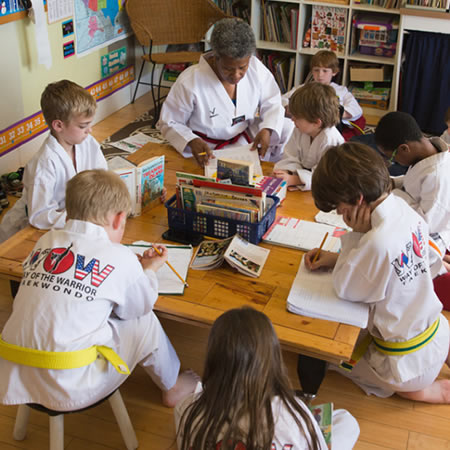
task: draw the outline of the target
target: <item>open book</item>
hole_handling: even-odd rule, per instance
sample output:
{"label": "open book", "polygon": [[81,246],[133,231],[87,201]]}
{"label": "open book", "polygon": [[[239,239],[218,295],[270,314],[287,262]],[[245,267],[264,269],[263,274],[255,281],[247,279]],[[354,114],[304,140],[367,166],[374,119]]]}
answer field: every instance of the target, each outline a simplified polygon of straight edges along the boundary
{"label": "open book", "polygon": [[258,151],[255,150],[253,151],[250,150],[252,144],[247,144],[249,145],[227,147],[227,148],[213,151],[215,158],[209,160],[208,165],[205,166],[205,176],[210,177],[215,177],[217,170],[217,158],[227,158],[239,161],[244,161],[249,163],[253,163],[253,175],[258,176],[263,174],[260,162]]}
{"label": "open book", "polygon": [[203,270],[207,270],[215,268],[221,265],[224,259],[233,267],[243,274],[253,277],[259,277],[265,263],[270,250],[258,246],[250,243],[239,236],[239,234],[233,237],[221,240],[206,240],[200,243],[194,258],[191,264],[191,269]]}
{"label": "open book", "polygon": [[325,234],[328,233],[328,237],[324,243],[323,250],[338,252],[340,248],[340,236],[347,232],[344,229],[332,226],[279,215],[262,238],[263,241],[273,244],[307,251],[319,247]]}
{"label": "open book", "polygon": [[331,450],[332,446],[332,429],[333,407],[333,403],[324,403],[317,405],[308,405],[308,407],[317,422],[326,442],[327,446]]}
{"label": "open book", "polygon": [[[186,279],[188,270],[193,251],[192,245],[174,245],[164,244],[168,250],[168,261],[185,281]],[[164,264],[156,273],[158,281],[158,294],[162,295],[177,294],[183,294],[185,286],[179,278],[175,274],[167,264]],[[144,241],[137,241],[128,246],[134,253],[139,254],[143,253],[151,247],[151,243]]]}
{"label": "open book", "polygon": [[287,299],[287,307],[288,311],[305,316],[339,322],[364,328],[367,327],[369,312],[369,304],[348,301],[340,298],[336,294],[333,285],[331,272],[317,271],[312,272],[307,269],[302,258],[299,269]]}

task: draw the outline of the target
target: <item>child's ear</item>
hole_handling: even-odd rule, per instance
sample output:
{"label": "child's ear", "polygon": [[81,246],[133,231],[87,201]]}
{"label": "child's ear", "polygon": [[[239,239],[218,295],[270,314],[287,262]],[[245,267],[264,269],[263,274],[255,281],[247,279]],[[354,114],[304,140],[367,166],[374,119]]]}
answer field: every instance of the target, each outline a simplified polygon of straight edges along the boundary
{"label": "child's ear", "polygon": [[59,119],[56,119],[52,121],[51,125],[52,129],[58,132],[61,132],[63,127],[63,121]]}
{"label": "child's ear", "polygon": [[122,211],[114,214],[112,222],[112,226],[114,230],[117,230],[121,228],[124,221],[126,221],[127,215],[126,213]]}
{"label": "child's ear", "polygon": [[398,152],[404,153],[408,153],[412,150],[411,149],[407,143],[403,143],[405,144],[400,144],[398,147]]}

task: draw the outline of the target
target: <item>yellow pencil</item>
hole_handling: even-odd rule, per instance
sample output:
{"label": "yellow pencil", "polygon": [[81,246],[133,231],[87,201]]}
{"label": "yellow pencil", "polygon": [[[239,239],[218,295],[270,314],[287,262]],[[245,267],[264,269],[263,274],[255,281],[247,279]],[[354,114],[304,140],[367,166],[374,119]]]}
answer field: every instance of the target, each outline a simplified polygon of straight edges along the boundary
{"label": "yellow pencil", "polygon": [[[171,264],[167,261],[166,262],[166,263],[168,266],[183,283],[187,288],[189,286],[187,282],[183,279]],[[156,253],[160,256],[162,255],[160,251],[156,247],[152,245],[151,247],[155,250]]]}
{"label": "yellow pencil", "polygon": [[323,247],[326,240],[328,236],[328,232],[327,231],[321,243],[319,248],[314,257],[312,263],[314,264],[317,260]]}
{"label": "yellow pencil", "polygon": [[199,155],[197,156],[203,156],[207,154],[206,152],[202,152],[197,154]]}

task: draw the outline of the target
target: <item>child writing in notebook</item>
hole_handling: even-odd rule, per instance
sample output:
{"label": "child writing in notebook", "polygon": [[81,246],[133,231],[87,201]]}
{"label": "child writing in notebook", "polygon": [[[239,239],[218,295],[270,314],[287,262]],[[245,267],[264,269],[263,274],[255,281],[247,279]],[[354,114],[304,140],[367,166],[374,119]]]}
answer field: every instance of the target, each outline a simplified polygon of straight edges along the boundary
{"label": "child writing in notebook", "polygon": [[449,364],[449,328],[447,319],[441,315],[442,306],[434,292],[429,263],[428,227],[425,220],[410,207],[403,199],[391,193],[391,181],[383,158],[370,148],[358,143],[346,143],[329,149],[318,164],[312,180],[312,193],[316,206],[323,211],[337,210],[352,231],[341,237],[341,250],[339,254],[323,251],[313,263],[318,249],[314,249],[305,255],[305,264],[311,271],[323,268],[333,268],[333,284],[338,296],[349,301],[367,303],[371,305],[368,330],[369,336],[364,341],[366,348],[359,346],[362,356],[348,375],[367,393],[385,397],[395,393],[409,399],[432,403],[450,403],[450,379],[436,380],[444,363]]}
{"label": "child writing in notebook", "polygon": [[332,87],[324,84],[313,82],[298,88],[289,100],[289,107],[295,128],[290,139],[286,145],[282,158],[274,167],[273,176],[285,179],[290,190],[297,189],[306,191],[311,189],[311,180],[312,172],[323,154],[329,146],[336,145],[345,141],[335,126],[339,119],[339,103]]}
{"label": "child writing in notebook", "polygon": [[[311,59],[310,67],[314,81],[331,86],[338,98],[341,106],[342,120],[342,133],[346,141],[349,140],[352,136],[361,134],[361,130],[364,130],[365,124],[365,120],[363,116],[363,112],[361,107],[351,92],[347,88],[332,81],[339,71],[339,62],[335,53],[329,50],[319,50]],[[295,93],[295,87],[282,96],[282,105],[288,107],[289,98]]]}
{"label": "child writing in notebook", "polygon": [[65,199],[65,188],[67,181],[80,171],[91,169],[106,169],[107,165],[98,143],[90,134],[96,108],[96,102],[89,92],[80,86],[68,80],[62,80],[48,85],[41,96],[41,108],[50,132],[39,150],[26,165],[23,177],[24,186],[22,196],[5,216],[0,227],[0,242],[8,238],[29,224],[41,229],[62,228],[66,222]]}
{"label": "child writing in notebook", "polygon": [[[327,446],[315,419],[302,401],[294,395],[283,363],[279,342],[269,319],[261,312],[246,307],[227,311],[216,320],[209,335],[204,375],[195,392],[178,404],[175,409],[178,448],[182,450],[195,449],[283,449],[288,448],[325,450]],[[345,410],[338,410],[333,413],[332,439],[333,449],[352,449],[359,435],[359,427],[355,419]]]}
{"label": "child writing in notebook", "polygon": [[[180,363],[176,353],[152,309],[158,295],[158,283],[155,272],[167,261],[167,248],[158,245],[158,251],[148,250],[139,258],[127,247],[120,245],[131,204],[128,189],[116,173],[104,170],[89,170],[80,173],[67,182],[66,201],[67,221],[63,229],[49,231],[41,237],[23,265],[24,275],[13,306],[13,311],[3,329],[0,341],[0,402],[4,404],[37,403],[54,410],[63,411],[82,409],[99,401],[115,391],[138,363],[163,392],[163,404],[171,407],[195,389],[197,378],[187,371],[179,375]],[[40,349],[40,361],[27,361],[25,357]],[[83,355],[95,346],[94,359]],[[58,366],[48,365],[48,357]]]}
{"label": "child writing in notebook", "polygon": [[[444,260],[444,264],[450,263],[450,256],[445,254],[450,247],[450,155],[447,144],[438,137],[426,138],[412,115],[402,112],[391,112],[382,117],[375,131],[376,146],[391,160],[409,167],[405,175],[393,178],[395,188],[393,193],[402,198],[425,219],[429,228],[430,235],[438,246],[440,255]],[[445,309],[450,310],[450,276],[446,275],[447,270],[444,266],[437,274],[434,283],[438,285],[438,292]]]}

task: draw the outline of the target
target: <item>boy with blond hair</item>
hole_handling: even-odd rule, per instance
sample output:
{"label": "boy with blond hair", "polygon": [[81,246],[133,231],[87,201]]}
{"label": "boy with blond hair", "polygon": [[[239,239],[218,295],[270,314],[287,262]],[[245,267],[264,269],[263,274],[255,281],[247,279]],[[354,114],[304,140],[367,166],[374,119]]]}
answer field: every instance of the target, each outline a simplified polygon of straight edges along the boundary
{"label": "boy with blond hair", "polygon": [[289,101],[289,107],[295,127],[292,135],[285,148],[282,158],[274,167],[273,176],[285,179],[290,190],[297,189],[306,191],[311,189],[311,182],[312,172],[322,156],[329,146],[340,144],[345,141],[335,126],[339,119],[339,103],[332,87],[327,85],[314,82],[298,88]]}
{"label": "boy with blond hair", "polygon": [[39,150],[26,165],[23,178],[24,187],[22,196],[4,218],[0,227],[0,242],[7,239],[15,233],[29,224],[41,229],[62,228],[66,220],[65,201],[65,188],[67,181],[80,171],[99,168],[106,169],[107,165],[98,143],[90,134],[96,108],[96,101],[84,88],[68,80],[62,80],[48,85],[41,96],[41,108],[50,132]]}
{"label": "boy with blond hair", "polygon": [[[312,58],[310,64],[311,71],[314,81],[333,87],[335,94],[339,99],[342,111],[342,123],[343,127],[342,134],[347,141],[354,135],[360,134],[360,130],[364,130],[365,124],[365,120],[363,116],[363,112],[361,107],[351,92],[347,88],[332,81],[332,80],[339,72],[339,62],[335,53],[328,50],[320,50]],[[282,96],[282,105],[287,107],[290,96],[295,92],[295,88]]]}
{"label": "boy with blond hair", "polygon": [[[305,265],[311,270],[333,268],[333,285],[338,297],[357,303],[366,303],[370,306],[367,332],[369,336],[357,348],[350,364],[345,364],[351,372],[344,372],[368,394],[387,397],[395,393],[408,399],[432,403],[450,404],[450,380],[437,378],[444,364],[449,365],[449,325],[447,319],[441,314],[442,306],[434,292],[430,267],[429,236],[427,222],[402,199],[391,193],[391,181],[383,158],[367,146],[357,143],[347,143],[329,149],[318,164],[312,180],[312,194],[317,207],[325,213],[335,208],[352,231],[341,237],[341,253],[321,251],[316,261],[317,249],[313,249],[305,255]],[[357,361],[356,352],[363,356]]]}
{"label": "boy with blond hair", "polygon": [[[66,200],[67,222],[63,229],[48,231],[37,243],[23,265],[24,275],[9,318],[2,332],[0,343],[0,370],[0,402],[4,404],[37,403],[54,410],[65,411],[84,408],[106,397],[119,387],[137,364],[141,365],[163,392],[163,404],[172,407],[185,395],[193,391],[196,381],[192,373],[179,374],[180,364],[177,355],[152,309],[158,295],[158,283],[155,272],[167,261],[167,249],[163,246],[156,246],[161,255],[151,249],[138,258],[128,247],[120,245],[131,203],[127,188],[117,174],[103,170],[90,170],[79,173],[67,183]],[[38,365],[29,362],[22,356],[40,350]],[[94,346],[96,351],[92,359],[84,358],[84,353]],[[47,365],[47,358],[52,358],[53,366]],[[79,361],[72,361],[75,354]]]}

